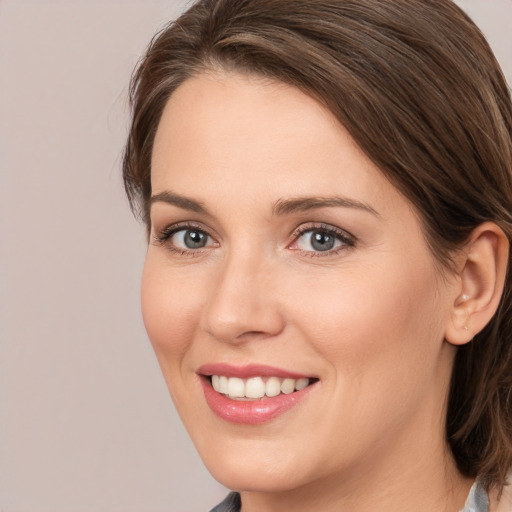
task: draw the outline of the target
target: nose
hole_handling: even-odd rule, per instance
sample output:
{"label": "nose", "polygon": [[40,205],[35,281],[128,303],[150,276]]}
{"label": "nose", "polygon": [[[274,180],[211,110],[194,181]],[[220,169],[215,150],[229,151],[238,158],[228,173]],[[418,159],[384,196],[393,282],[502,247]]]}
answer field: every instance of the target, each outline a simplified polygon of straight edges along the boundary
{"label": "nose", "polygon": [[272,266],[262,261],[261,257],[248,255],[231,255],[223,264],[214,281],[209,299],[203,312],[203,328],[211,336],[220,341],[231,343],[240,343],[256,339],[262,339],[278,335],[283,329],[285,324],[278,298],[277,282],[273,277]]}

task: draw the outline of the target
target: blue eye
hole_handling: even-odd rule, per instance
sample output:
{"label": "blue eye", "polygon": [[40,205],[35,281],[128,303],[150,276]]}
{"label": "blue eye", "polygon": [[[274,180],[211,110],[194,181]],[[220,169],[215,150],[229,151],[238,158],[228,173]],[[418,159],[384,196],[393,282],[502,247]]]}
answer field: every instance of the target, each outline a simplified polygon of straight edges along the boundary
{"label": "blue eye", "polygon": [[297,234],[294,242],[292,248],[307,252],[316,253],[323,253],[336,252],[337,249],[354,245],[354,240],[347,234],[336,228],[329,226],[322,227],[302,228]]}
{"label": "blue eye", "polygon": [[333,250],[341,245],[341,241],[336,239],[336,237],[331,234],[324,231],[316,230],[311,230],[301,235],[297,241],[297,247],[301,250],[323,252]]}
{"label": "blue eye", "polygon": [[214,247],[218,245],[216,241],[205,230],[198,226],[191,224],[184,223],[171,225],[154,234],[155,242],[159,245],[165,246],[170,251],[182,255],[198,255],[202,249],[207,248]]}
{"label": "blue eye", "polygon": [[181,229],[171,234],[168,239],[176,248],[187,250],[195,250],[207,247],[211,243],[211,239],[209,235],[203,231],[193,228],[189,228],[187,229]]}
{"label": "blue eye", "polygon": [[[318,251],[327,251],[331,250],[341,243],[334,237],[330,234],[324,232],[316,231],[312,231],[301,238],[306,238],[306,244],[304,245],[309,245],[313,250]],[[307,249],[305,246],[304,248],[306,251]]]}

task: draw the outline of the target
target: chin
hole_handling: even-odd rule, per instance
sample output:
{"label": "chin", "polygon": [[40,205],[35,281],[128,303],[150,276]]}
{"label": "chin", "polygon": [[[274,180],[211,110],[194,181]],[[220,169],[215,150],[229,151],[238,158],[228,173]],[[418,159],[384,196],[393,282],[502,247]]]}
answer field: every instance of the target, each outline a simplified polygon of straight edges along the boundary
{"label": "chin", "polygon": [[302,479],[292,470],[283,471],[283,469],[274,467],[267,464],[251,464],[244,460],[243,464],[239,462],[239,457],[235,457],[223,464],[206,464],[207,468],[215,479],[227,488],[241,492],[284,492],[289,491],[303,484]]}
{"label": "chin", "polygon": [[261,439],[245,440],[243,442],[231,440],[231,443],[220,443],[212,450],[210,449],[214,441],[210,438],[207,446],[198,446],[199,453],[207,469],[216,480],[227,488],[238,491],[263,492],[285,492],[301,486],[318,477],[312,478],[314,462],[309,454],[305,454],[306,458],[297,457],[297,448],[285,446],[286,442],[281,442],[281,450],[272,443],[268,443]]}

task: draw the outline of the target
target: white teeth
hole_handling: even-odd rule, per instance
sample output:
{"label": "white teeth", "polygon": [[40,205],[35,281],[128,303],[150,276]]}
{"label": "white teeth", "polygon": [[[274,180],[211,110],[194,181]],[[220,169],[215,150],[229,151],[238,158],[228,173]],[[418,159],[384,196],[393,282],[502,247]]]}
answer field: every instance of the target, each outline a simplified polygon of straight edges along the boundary
{"label": "white teeth", "polygon": [[260,398],[264,396],[266,391],[265,387],[265,383],[263,381],[261,377],[255,377],[247,380],[245,386],[245,396],[248,398]]}
{"label": "white teeth", "polygon": [[280,388],[282,393],[287,394],[288,394],[292,393],[295,389],[295,381],[294,379],[286,378],[288,379],[284,379],[282,383]]}
{"label": "white teeth", "polygon": [[220,376],[219,378],[218,385],[218,389],[214,387],[217,391],[224,394],[228,394],[228,378],[225,376]]}
{"label": "white teeth", "polygon": [[267,382],[266,385],[266,389],[265,394],[269,397],[271,397],[279,395],[281,391],[281,385],[280,380],[276,377],[270,377]]}
{"label": "white teeth", "polygon": [[245,384],[243,380],[235,377],[228,378],[227,394],[231,397],[236,398],[240,398],[245,396]]}
{"label": "white teeth", "polygon": [[304,388],[308,386],[309,382],[309,379],[307,378],[300,378],[299,380],[298,378],[295,384],[295,389],[298,390],[304,389]]}
{"label": "white teeth", "polygon": [[311,379],[305,378],[294,379],[290,378],[281,379],[277,377],[270,377],[266,380],[262,377],[252,377],[244,380],[236,377],[228,377],[220,375],[212,375],[211,378],[212,387],[219,393],[227,395],[231,398],[241,398],[258,399],[265,396],[272,397],[279,395],[280,393],[287,394],[303,389],[309,385]]}

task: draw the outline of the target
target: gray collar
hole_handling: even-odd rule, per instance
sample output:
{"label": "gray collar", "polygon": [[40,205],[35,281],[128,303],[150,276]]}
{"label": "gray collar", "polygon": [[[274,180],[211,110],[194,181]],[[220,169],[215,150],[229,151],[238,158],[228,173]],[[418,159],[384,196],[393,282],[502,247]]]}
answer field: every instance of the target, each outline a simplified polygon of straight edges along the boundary
{"label": "gray collar", "polygon": [[476,480],[471,489],[467,499],[464,508],[459,512],[489,512],[489,503],[487,494],[485,489],[479,480]]}
{"label": "gray collar", "polygon": [[[489,503],[486,491],[478,479],[473,485],[467,498],[464,508],[459,511],[461,512],[489,512]],[[238,493],[231,492],[225,500],[210,512],[238,512],[240,509],[240,497]]]}

